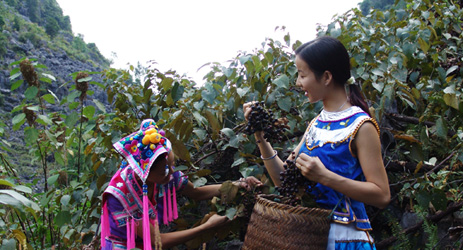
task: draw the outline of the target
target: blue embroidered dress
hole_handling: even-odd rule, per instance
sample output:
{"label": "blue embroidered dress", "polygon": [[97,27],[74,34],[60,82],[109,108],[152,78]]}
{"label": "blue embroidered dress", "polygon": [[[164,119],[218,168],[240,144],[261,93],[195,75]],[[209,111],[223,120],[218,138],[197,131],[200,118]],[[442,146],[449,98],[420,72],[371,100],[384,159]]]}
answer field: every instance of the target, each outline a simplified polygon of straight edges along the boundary
{"label": "blue embroidered dress", "polygon": [[[316,118],[312,120],[307,129],[305,136],[305,145],[301,148],[300,153],[304,153],[310,156],[318,157],[327,169],[347,178],[362,181],[366,181],[358,159],[354,154],[351,144],[360,126],[367,122],[372,122],[379,132],[379,128],[375,120],[373,119],[359,107],[354,106],[340,112],[328,112],[323,110]],[[338,192],[321,184],[317,184],[311,191],[318,205],[323,208],[330,209],[337,207],[332,217],[333,222],[337,224],[354,224],[353,230],[368,231],[372,229],[363,203],[349,198]],[[373,242],[368,233],[366,233],[369,243],[366,243],[367,249],[374,249]],[[352,248],[344,246],[339,249],[365,249],[357,245],[351,245]],[[336,242],[336,248],[341,247]]]}

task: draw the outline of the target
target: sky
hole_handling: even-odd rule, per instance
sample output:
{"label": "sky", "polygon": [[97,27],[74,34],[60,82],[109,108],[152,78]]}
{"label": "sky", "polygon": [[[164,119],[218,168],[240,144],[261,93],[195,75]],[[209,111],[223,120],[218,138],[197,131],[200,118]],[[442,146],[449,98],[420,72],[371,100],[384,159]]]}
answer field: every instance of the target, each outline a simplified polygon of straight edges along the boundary
{"label": "sky", "polygon": [[[197,70],[206,63],[215,62],[225,65],[241,51],[251,52],[256,48],[260,48],[266,37],[281,41],[286,33],[290,34],[291,42],[298,40],[305,42],[315,39],[317,23],[327,25],[336,13],[340,15],[357,6],[360,0],[237,0],[230,1],[214,0],[136,0],[132,1],[120,0],[57,0],[65,15],[69,15],[74,35],[82,34],[86,43],[95,43],[103,55],[114,62],[110,67],[127,69],[129,64],[136,66],[139,63],[147,67],[149,60],[155,60],[157,69],[164,71],[171,69],[191,77],[199,84],[202,78],[209,70],[208,66]],[[274,29],[285,25],[285,32]]]}

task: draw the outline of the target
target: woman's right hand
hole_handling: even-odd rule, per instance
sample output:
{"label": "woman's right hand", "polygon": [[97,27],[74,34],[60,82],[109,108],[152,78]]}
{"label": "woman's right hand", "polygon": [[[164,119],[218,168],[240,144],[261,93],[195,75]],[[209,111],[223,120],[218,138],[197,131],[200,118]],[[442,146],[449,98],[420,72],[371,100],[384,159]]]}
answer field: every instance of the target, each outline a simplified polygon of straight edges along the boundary
{"label": "woman's right hand", "polygon": [[[257,103],[257,101],[252,101],[243,104],[243,109],[245,120],[248,121],[249,116],[252,110],[252,105],[255,103]],[[257,131],[256,133],[255,131],[256,140],[258,141],[262,141],[264,140],[263,136],[263,132],[261,131]]]}
{"label": "woman's right hand", "polygon": [[251,108],[254,103],[256,103],[256,101],[251,101],[253,102],[248,102],[243,104],[243,107],[244,117],[246,120],[247,121],[250,114],[252,110],[252,108]]}

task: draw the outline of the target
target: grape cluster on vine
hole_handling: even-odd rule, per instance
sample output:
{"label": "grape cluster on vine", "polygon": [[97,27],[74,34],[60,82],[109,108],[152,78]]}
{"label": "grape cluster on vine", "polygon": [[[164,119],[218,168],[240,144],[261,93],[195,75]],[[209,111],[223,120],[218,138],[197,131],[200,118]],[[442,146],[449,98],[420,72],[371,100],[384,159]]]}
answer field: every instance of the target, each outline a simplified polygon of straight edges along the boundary
{"label": "grape cluster on vine", "polygon": [[248,122],[245,128],[244,132],[249,135],[253,134],[258,131],[263,131],[265,140],[269,142],[282,141],[284,131],[289,128],[287,124],[287,119],[285,118],[275,119],[273,116],[273,111],[265,109],[263,100],[262,102],[254,102],[251,107],[251,112],[248,118]]}
{"label": "grape cluster on vine", "polygon": [[286,169],[280,173],[280,178],[281,184],[278,188],[280,195],[284,197],[281,202],[285,204],[292,205],[292,206],[301,205],[301,195],[297,195],[302,191],[305,193],[309,193],[314,185],[314,183],[304,177],[298,168],[296,167],[295,160],[286,160],[283,166]]}

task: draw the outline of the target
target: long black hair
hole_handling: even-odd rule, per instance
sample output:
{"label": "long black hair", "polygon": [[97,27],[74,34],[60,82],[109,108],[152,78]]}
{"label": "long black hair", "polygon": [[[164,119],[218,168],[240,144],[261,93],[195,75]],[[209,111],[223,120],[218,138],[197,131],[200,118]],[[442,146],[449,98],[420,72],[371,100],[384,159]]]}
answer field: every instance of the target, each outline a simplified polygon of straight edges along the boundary
{"label": "long black hair", "polygon": [[[319,80],[325,71],[330,71],[336,84],[344,87],[351,76],[350,58],[346,49],[342,43],[337,39],[328,36],[324,36],[315,39],[304,44],[297,48],[295,52],[302,60],[306,62],[309,67],[314,73],[316,78]],[[368,106],[363,97],[358,86],[355,84],[349,84],[349,99],[352,105],[358,106],[368,114],[371,116]]]}

